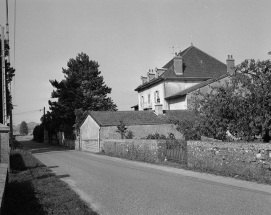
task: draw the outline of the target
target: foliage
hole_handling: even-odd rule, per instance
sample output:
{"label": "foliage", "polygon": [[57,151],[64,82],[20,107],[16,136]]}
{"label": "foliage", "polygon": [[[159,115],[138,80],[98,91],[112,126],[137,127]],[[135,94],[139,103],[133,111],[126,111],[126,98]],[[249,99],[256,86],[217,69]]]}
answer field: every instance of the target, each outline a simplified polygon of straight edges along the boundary
{"label": "foliage", "polygon": [[50,108],[51,112],[47,112],[45,119],[45,127],[52,132],[60,131],[64,131],[66,137],[73,138],[73,129],[76,122],[77,129],[81,119],[79,116],[83,116],[86,111],[115,111],[116,107],[111,98],[106,95],[111,93],[111,89],[105,84],[100,72],[98,63],[89,59],[89,56],[84,53],[80,53],[75,59],[70,59],[67,64],[67,69],[62,68],[65,79],[59,82],[56,80],[50,80],[50,82],[55,89],[51,94],[51,98],[58,100],[56,101],[49,101]]}
{"label": "foliage", "polygon": [[141,138],[142,139],[149,139],[164,140],[174,140],[176,139],[174,134],[173,133],[169,133],[168,136],[163,135],[156,133],[154,134],[149,134],[145,137]]}
{"label": "foliage", "polygon": [[115,131],[121,134],[121,139],[133,139],[134,135],[132,131],[128,130],[126,129],[128,129],[126,125],[123,121],[122,122],[121,120],[119,125],[117,125],[117,129],[119,130]]}
{"label": "foliage", "polygon": [[124,122],[122,121],[121,120],[119,125],[117,125],[117,129],[119,130],[115,131],[121,134],[121,139],[125,139],[125,133],[127,132],[127,128]]}
{"label": "foliage", "polygon": [[198,121],[186,120],[181,121],[172,119],[172,123],[176,125],[176,129],[181,133],[182,133],[186,141],[187,140],[201,140],[201,138],[199,126]]}
{"label": "foliage", "polygon": [[258,134],[267,142],[270,140],[269,132],[271,129],[271,64],[270,60],[264,61],[246,60],[236,67],[236,73],[225,84],[217,87],[210,87],[212,88],[211,92],[205,93],[199,91],[195,93],[194,97],[195,99],[194,109],[199,117],[200,121],[199,129],[201,134],[205,136],[223,140],[226,140],[227,136],[226,134],[227,130],[236,137],[249,141],[254,140]]}
{"label": "foliage", "polygon": [[132,131],[128,130],[126,136],[125,135],[126,139],[133,139],[134,135]]}
{"label": "foliage", "polygon": [[44,140],[44,130],[43,125],[39,125],[35,126],[35,127],[33,131],[33,140],[39,142],[43,142]]}
{"label": "foliage", "polygon": [[[7,102],[6,100],[7,108],[7,116],[11,115],[10,114],[10,110],[12,105],[12,98],[11,93],[9,87],[10,82],[11,84],[12,79],[15,75],[15,69],[9,65],[11,64],[6,60],[5,61],[6,85],[6,94]],[[6,40],[5,41],[5,57],[8,56],[9,50],[10,48]],[[0,117],[1,115],[0,123],[4,123],[2,122],[3,118],[3,114],[1,110]],[[2,64],[1,55],[0,58],[0,68],[2,68]],[[2,100],[2,88],[0,88],[1,95],[0,97]],[[1,38],[0,40],[0,51],[1,49]],[[2,82],[2,76],[0,76],[1,84]],[[2,111],[2,106],[1,109]]]}
{"label": "foliage", "polygon": [[20,125],[20,134],[25,135],[29,134],[28,133],[28,127],[25,121],[22,121]]}

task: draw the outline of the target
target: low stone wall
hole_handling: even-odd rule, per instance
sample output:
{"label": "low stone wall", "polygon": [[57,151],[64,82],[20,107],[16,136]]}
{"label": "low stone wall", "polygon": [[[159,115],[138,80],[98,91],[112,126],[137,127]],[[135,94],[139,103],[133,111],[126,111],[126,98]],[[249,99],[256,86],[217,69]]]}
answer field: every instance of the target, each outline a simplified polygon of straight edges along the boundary
{"label": "low stone wall", "polygon": [[0,124],[0,215],[5,205],[5,199],[4,201],[5,195],[5,189],[7,181],[8,176],[9,160],[10,149],[9,142],[9,127]]}
{"label": "low stone wall", "polygon": [[270,167],[271,163],[271,144],[255,143],[222,142],[191,141],[187,141],[188,149],[188,167],[204,169],[213,171],[222,172],[232,176],[237,175],[242,175],[253,178],[264,177],[270,177],[271,175]]}
{"label": "low stone wall", "polygon": [[103,141],[103,147],[102,152],[103,152],[107,155],[118,157],[120,157],[133,160],[143,161],[152,163],[156,163],[165,159],[164,150],[163,146],[165,145],[166,141],[162,140],[141,140],[125,139],[121,140],[117,139],[107,139]]}

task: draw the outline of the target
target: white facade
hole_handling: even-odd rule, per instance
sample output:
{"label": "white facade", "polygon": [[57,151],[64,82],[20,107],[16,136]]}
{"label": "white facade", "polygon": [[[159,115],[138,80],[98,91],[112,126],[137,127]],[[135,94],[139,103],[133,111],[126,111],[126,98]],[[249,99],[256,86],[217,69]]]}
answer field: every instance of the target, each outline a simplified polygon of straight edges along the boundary
{"label": "white facade", "polygon": [[165,96],[164,83],[159,83],[157,84],[145,89],[142,91],[138,93],[138,98],[139,110],[143,110],[150,109],[154,110],[155,108],[155,104],[157,104],[159,100],[157,99],[160,99],[160,104],[163,104],[163,106],[167,105],[167,102],[164,100]]}
{"label": "white facade", "polygon": [[184,96],[175,98],[174,99],[170,99],[169,102],[169,110],[186,110],[187,108],[187,97],[185,94]]}
{"label": "white facade", "polygon": [[165,81],[149,87],[143,90],[138,93],[138,98],[139,110],[146,110],[148,109],[155,110],[155,105],[159,102],[157,100],[159,97],[160,101],[160,102],[163,106],[163,110],[174,110],[187,109],[187,103],[186,99],[183,98],[173,99],[169,101],[165,100],[165,97],[168,97],[197,84],[201,82],[197,81]]}

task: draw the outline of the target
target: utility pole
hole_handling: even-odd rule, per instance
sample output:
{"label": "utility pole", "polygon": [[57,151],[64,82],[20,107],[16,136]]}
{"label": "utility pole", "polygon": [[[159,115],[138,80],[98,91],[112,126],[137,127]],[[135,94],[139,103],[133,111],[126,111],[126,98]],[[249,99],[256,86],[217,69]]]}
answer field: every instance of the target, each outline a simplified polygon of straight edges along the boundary
{"label": "utility pole", "polygon": [[[45,108],[44,106],[43,113],[43,130],[44,140],[45,140]],[[43,141],[43,142],[44,142],[44,141]]]}
{"label": "utility pole", "polygon": [[[11,100],[9,106],[10,122],[10,145],[13,150],[13,123],[12,116],[13,108],[13,104]],[[9,30],[8,13],[8,0],[6,0],[6,33],[7,43],[9,47]],[[7,61],[9,65],[10,63],[10,52],[8,49],[8,57]],[[10,95],[12,91],[11,88],[11,81],[10,83]]]}
{"label": "utility pole", "polygon": [[1,51],[2,67],[2,99],[3,123],[5,125],[7,124],[7,120],[6,101],[6,85],[5,68],[5,51],[4,38],[5,40],[4,33],[4,27],[1,27]]}
{"label": "utility pole", "polygon": [[[9,29],[8,14],[8,0],[6,0],[6,37],[8,45],[9,45]],[[10,54],[8,49],[8,63],[10,63]]]}

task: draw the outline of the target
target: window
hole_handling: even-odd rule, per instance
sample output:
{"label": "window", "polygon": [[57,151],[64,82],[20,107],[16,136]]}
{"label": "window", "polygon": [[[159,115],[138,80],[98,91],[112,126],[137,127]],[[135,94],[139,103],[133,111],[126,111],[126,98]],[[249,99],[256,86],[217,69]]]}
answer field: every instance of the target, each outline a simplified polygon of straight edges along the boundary
{"label": "window", "polygon": [[154,99],[155,103],[160,103],[159,91],[155,91],[154,95]]}
{"label": "window", "polygon": [[144,96],[141,96],[141,107],[143,107],[144,103]]}
{"label": "window", "polygon": [[152,103],[150,101],[150,94],[148,94],[148,104]]}

